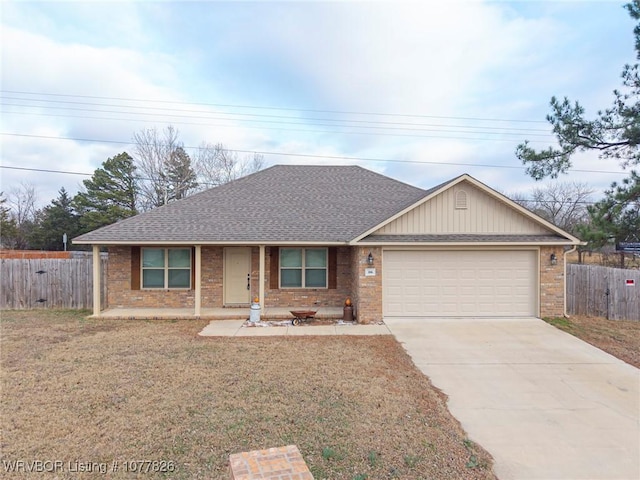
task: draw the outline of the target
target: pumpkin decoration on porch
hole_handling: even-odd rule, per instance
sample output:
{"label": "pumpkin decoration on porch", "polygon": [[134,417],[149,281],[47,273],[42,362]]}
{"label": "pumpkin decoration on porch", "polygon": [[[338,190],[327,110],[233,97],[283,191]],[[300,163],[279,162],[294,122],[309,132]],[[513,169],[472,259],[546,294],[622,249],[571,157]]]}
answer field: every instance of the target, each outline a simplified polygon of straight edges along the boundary
{"label": "pumpkin decoration on porch", "polygon": [[352,302],[350,298],[348,297],[345,301],[345,306],[351,306],[352,304]]}

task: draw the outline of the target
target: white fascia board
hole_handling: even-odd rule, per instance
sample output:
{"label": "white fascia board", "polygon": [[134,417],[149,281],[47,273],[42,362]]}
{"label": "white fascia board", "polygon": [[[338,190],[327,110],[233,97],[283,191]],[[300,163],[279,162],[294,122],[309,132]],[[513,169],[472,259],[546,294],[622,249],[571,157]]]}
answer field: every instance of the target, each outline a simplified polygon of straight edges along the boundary
{"label": "white fascia board", "polygon": [[284,245],[307,246],[348,246],[348,242],[331,242],[287,241],[257,241],[221,242],[183,241],[166,241],[158,240],[156,241],[107,241],[103,242],[93,241],[84,241],[72,242],[76,245],[90,245],[113,246],[190,246],[198,245],[205,246],[249,246],[272,245],[280,246]]}

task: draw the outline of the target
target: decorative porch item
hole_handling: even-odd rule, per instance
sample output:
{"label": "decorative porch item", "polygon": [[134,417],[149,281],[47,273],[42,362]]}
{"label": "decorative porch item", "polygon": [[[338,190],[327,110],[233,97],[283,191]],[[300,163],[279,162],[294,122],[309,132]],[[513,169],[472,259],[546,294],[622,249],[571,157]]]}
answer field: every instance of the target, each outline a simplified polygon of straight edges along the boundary
{"label": "decorative porch item", "polygon": [[294,317],[292,321],[292,325],[297,326],[301,321],[305,321],[310,319],[313,320],[317,311],[306,310],[302,311],[289,311]]}

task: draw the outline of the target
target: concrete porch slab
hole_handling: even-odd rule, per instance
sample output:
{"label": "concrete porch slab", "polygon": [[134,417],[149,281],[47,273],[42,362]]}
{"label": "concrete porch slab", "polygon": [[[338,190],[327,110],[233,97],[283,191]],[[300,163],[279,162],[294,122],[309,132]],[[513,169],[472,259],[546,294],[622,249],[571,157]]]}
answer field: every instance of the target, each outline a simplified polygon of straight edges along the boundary
{"label": "concrete porch slab", "polygon": [[233,336],[237,335],[238,331],[243,328],[244,320],[217,320],[209,323],[198,335],[205,336]]}
{"label": "concrete porch slab", "polygon": [[391,333],[385,325],[343,325],[339,324],[335,325],[323,325],[297,326],[287,325],[283,326],[247,327],[243,326],[244,322],[236,320],[232,321],[225,321],[213,320],[198,334],[201,336],[208,336],[223,337],[228,336],[243,337],[286,336],[318,336],[341,335],[367,336],[376,335],[390,335]]}
{"label": "concrete porch slab", "polygon": [[[194,308],[123,308],[118,307],[103,310],[99,316],[94,318],[101,318],[131,320],[142,319],[196,319],[219,320],[247,320],[250,315],[250,308],[241,307],[237,308],[202,308],[199,316],[194,315]],[[271,307],[262,310],[262,319],[275,320],[289,320],[293,318],[290,310],[305,309],[316,310],[316,319],[340,319],[344,316],[342,307]]]}

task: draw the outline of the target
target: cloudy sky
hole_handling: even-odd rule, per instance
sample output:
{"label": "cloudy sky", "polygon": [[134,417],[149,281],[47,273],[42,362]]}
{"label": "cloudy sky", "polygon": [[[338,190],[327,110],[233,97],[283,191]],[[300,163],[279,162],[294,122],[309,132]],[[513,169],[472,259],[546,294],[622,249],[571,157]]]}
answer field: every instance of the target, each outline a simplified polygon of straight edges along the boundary
{"label": "cloudy sky", "polygon": [[[623,64],[634,62],[632,22],[620,1],[422,1],[416,2],[324,2],[308,1],[276,2],[162,1],[2,2],[1,150],[1,191],[9,191],[22,181],[35,185],[41,202],[47,204],[62,186],[74,194],[87,176],[19,170],[10,167],[92,173],[104,160],[125,150],[133,154],[132,134],[145,128],[176,126],[188,152],[203,142],[220,143],[238,152],[264,152],[266,164],[357,164],[425,189],[466,172],[502,192],[524,194],[540,184],[529,179],[513,153],[517,144],[528,138],[537,149],[553,143],[545,117],[552,94],[580,101],[590,115],[610,106]],[[617,164],[586,154],[576,158],[573,171],[562,180],[587,182],[599,191],[624,176]]]}

